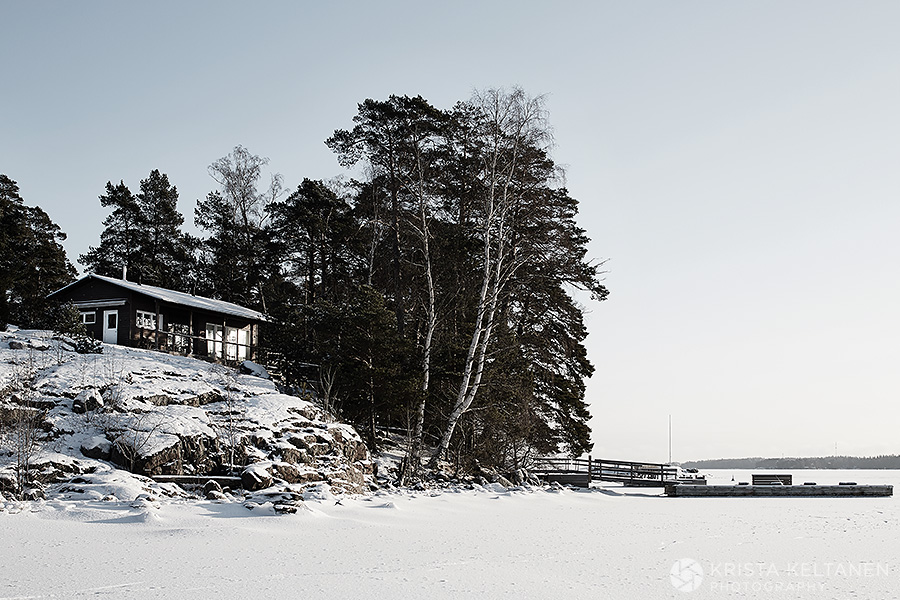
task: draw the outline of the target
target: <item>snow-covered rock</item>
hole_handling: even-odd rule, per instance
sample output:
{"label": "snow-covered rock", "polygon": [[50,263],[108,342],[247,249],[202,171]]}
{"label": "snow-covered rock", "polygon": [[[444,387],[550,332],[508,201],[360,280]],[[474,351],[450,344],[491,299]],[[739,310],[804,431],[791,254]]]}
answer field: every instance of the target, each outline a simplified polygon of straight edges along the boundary
{"label": "snow-covered rock", "polygon": [[[21,379],[24,368],[31,382],[30,404],[46,410],[46,425],[51,441],[34,462],[48,481],[56,481],[69,491],[85,488],[83,484],[67,484],[67,480],[92,472],[106,472],[97,461],[107,461],[144,475],[220,475],[243,469],[247,489],[264,489],[276,484],[300,486],[326,482],[342,492],[363,493],[369,488],[366,478],[373,471],[365,444],[352,427],[337,422],[313,402],[280,392],[261,366],[244,363],[246,373],[198,360],[151,351],[106,345],[102,354],[76,354],[44,332],[4,332],[4,340],[21,342],[24,346],[45,341],[56,351],[27,354],[0,345],[0,386]],[[0,456],[0,479],[12,473],[8,457]],[[104,494],[122,499],[124,491],[108,491]],[[148,484],[143,480],[140,487],[145,493]]]}
{"label": "snow-covered rock", "polygon": [[249,360],[246,360],[241,363],[240,370],[242,374],[253,375],[265,379],[270,379],[270,376],[267,370],[261,365]]}
{"label": "snow-covered rock", "polygon": [[98,435],[91,438],[80,445],[80,452],[86,457],[103,460],[109,460],[111,456],[111,444],[105,436]]}
{"label": "snow-covered rock", "polygon": [[102,408],[104,404],[103,399],[99,391],[93,388],[89,388],[79,392],[77,396],[73,399],[72,410],[77,414],[82,414]]}
{"label": "snow-covered rock", "polygon": [[273,482],[273,478],[266,468],[261,464],[253,464],[244,469],[241,475],[241,481],[243,488],[249,491],[254,491],[264,489],[270,487]]}

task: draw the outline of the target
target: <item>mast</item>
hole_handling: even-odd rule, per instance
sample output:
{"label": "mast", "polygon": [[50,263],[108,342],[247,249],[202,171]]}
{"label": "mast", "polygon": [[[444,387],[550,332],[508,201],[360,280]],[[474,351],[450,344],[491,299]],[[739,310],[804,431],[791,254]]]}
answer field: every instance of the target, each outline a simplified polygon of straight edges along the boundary
{"label": "mast", "polygon": [[671,414],[669,414],[668,421],[668,463],[671,464],[672,460],[672,427]]}

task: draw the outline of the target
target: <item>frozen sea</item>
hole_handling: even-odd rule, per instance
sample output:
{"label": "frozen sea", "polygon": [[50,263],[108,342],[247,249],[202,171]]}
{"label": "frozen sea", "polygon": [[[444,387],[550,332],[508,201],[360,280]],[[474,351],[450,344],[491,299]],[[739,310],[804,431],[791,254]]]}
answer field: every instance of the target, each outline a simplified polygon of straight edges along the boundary
{"label": "frozen sea", "polygon": [[[883,599],[900,597],[900,502],[895,498],[665,498],[659,489],[630,489],[611,484],[585,490],[481,488],[422,492],[394,492],[365,496],[309,500],[297,515],[275,515],[266,505],[250,511],[241,504],[177,499],[148,502],[56,501],[0,504],[0,598],[431,598],[576,598],[609,599],[701,598],[841,598]],[[900,471],[791,471],[795,481],[881,483],[900,484]],[[750,471],[709,470],[711,484],[750,479]]]}

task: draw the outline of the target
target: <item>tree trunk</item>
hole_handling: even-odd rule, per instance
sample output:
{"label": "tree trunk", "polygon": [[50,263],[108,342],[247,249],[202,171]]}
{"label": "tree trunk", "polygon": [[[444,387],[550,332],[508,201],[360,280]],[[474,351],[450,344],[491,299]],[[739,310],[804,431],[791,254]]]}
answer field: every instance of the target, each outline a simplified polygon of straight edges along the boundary
{"label": "tree trunk", "polygon": [[[491,285],[493,281],[493,268],[491,247],[492,243],[491,232],[494,210],[493,192],[491,191],[484,233],[483,258],[484,262],[482,283],[474,327],[455,403],[437,449],[431,459],[430,466],[435,467],[440,459],[447,451],[458,420],[469,407],[474,399],[475,389],[470,387],[471,378],[476,367],[477,357],[483,357],[483,351],[486,347],[492,325],[493,311],[488,315],[488,298],[494,295]],[[484,322],[487,315],[489,320],[488,326],[484,328]],[[481,369],[479,369],[477,380],[480,386]]]}
{"label": "tree trunk", "polygon": [[429,231],[424,196],[420,195],[420,213],[422,230],[424,262],[427,296],[426,317],[427,321],[423,352],[423,375],[421,393],[416,412],[412,447],[409,454],[409,464],[415,474],[420,468],[422,451],[424,444],[424,420],[430,381],[430,372],[433,338],[437,323],[435,293],[429,241]]}

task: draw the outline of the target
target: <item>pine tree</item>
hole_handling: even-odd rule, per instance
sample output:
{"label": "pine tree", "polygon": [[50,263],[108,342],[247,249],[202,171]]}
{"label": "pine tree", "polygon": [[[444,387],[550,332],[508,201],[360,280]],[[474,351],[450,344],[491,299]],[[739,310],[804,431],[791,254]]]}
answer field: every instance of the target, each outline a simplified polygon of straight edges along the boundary
{"label": "pine tree", "polygon": [[122,180],[114,187],[110,181],[106,185],[106,194],[99,197],[101,207],[113,209],[110,215],[103,221],[104,229],[101,233],[100,243],[97,247],[91,246],[88,252],[79,256],[79,262],[92,272],[109,277],[121,277],[125,270],[129,280],[139,282],[144,265],[142,249],[146,244],[146,226],[144,216],[138,201]]}
{"label": "pine tree", "polygon": [[439,131],[444,115],[420,96],[415,97],[391,95],[387,101],[366,100],[358,106],[358,113],[353,119],[355,125],[352,130],[337,130],[325,143],[337,154],[340,164],[351,167],[363,160],[372,174],[366,192],[370,207],[369,218],[387,225],[372,240],[372,248],[383,244],[387,247],[389,264],[383,271],[387,276],[388,283],[377,286],[387,291],[395,313],[399,333],[404,337],[408,310],[407,289],[411,275],[405,265],[411,253],[407,216],[413,214],[423,191],[421,187],[425,144]]}
{"label": "pine tree", "polygon": [[185,218],[177,209],[178,193],[176,187],[170,184],[167,175],[153,169],[148,178],[140,182],[140,191],[136,197],[136,203],[141,216],[143,227],[140,270],[140,275],[144,283],[172,289],[187,290],[191,287],[193,272],[193,240],[180,230]]}
{"label": "pine tree", "polygon": [[301,292],[304,304],[310,304],[320,297],[334,301],[343,294],[338,289],[345,288],[352,281],[351,272],[358,268],[358,249],[354,242],[355,224],[348,203],[323,182],[304,179],[297,189],[283,201],[270,204],[267,210],[272,217],[270,227],[271,237],[283,262],[286,277],[297,285]]}
{"label": "pine tree", "polygon": [[100,244],[79,257],[79,261],[94,273],[110,277],[121,277],[124,272],[130,281],[184,291],[192,291],[195,271],[197,240],[180,230],[185,218],[177,209],[178,191],[169,181],[167,175],[153,169],[148,177],[140,182],[140,192],[135,196],[122,180],[116,187],[107,182],[105,195],[100,196],[101,206],[114,209],[104,221],[104,229],[101,233]]}
{"label": "pine tree", "polygon": [[34,327],[45,327],[49,325],[51,304],[45,297],[51,292],[71,282],[75,277],[76,271],[68,259],[60,242],[66,239],[66,235],[60,229],[41,208],[25,206],[16,183],[5,175],[0,174],[0,262],[0,323],[14,321],[23,326]]}
{"label": "pine tree", "polygon": [[438,319],[431,229],[438,196],[436,185],[440,179],[437,173],[447,116],[421,97],[392,96],[386,101],[367,100],[360,104],[353,130],[337,130],[326,143],[337,153],[340,164],[351,166],[364,161],[371,175],[358,198],[357,213],[367,227],[369,254],[368,285],[374,285],[389,298],[394,311],[399,335],[409,340],[413,335],[420,354],[418,361],[421,369],[419,390],[414,401],[410,450],[407,462],[413,472],[417,470],[423,442],[425,415],[430,389],[433,347]]}
{"label": "pine tree", "polygon": [[5,326],[10,317],[9,292],[16,284],[18,273],[17,264],[21,256],[16,249],[17,240],[22,230],[24,222],[24,205],[16,182],[0,173],[0,326]]}

